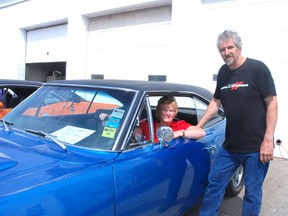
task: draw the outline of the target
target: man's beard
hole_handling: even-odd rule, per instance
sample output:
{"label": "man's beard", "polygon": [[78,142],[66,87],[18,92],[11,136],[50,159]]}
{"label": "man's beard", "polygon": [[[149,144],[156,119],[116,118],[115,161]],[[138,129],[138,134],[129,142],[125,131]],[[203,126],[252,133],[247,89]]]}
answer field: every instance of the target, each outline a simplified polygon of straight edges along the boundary
{"label": "man's beard", "polygon": [[225,62],[228,67],[229,66],[233,64],[234,62],[233,58],[229,59],[230,60],[226,59]]}

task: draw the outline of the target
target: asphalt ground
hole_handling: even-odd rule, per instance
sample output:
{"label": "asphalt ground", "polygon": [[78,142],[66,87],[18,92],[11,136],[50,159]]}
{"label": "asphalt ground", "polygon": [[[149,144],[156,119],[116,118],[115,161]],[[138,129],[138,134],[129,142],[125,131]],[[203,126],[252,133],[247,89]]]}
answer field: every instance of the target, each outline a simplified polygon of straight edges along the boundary
{"label": "asphalt ground", "polygon": [[[261,209],[260,216],[288,216],[288,160],[280,158],[274,158],[274,160],[270,162],[270,166],[264,183],[263,190],[262,206]],[[242,202],[245,188],[244,187],[239,195],[233,198],[223,200],[218,216],[242,216]],[[199,205],[184,215],[185,216],[199,216]]]}

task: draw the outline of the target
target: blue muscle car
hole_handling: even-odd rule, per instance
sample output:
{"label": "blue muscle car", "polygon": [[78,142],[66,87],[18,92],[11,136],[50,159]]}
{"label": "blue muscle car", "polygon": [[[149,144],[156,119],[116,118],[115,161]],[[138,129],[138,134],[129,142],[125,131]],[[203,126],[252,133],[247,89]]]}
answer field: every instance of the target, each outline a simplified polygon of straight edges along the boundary
{"label": "blue muscle car", "polygon": [[[211,92],[199,87],[172,83],[124,80],[63,80],[46,83],[31,96],[22,102],[0,121],[0,216],[38,216],[42,215],[61,216],[88,216],[92,215],[103,216],[168,215],[182,215],[201,201],[207,182],[207,176],[219,149],[223,142],[225,131],[225,116],[221,110],[205,126],[206,136],[198,140],[178,138],[170,140],[165,127],[158,133],[163,135],[160,143],[154,140],[153,120],[157,101],[163,95],[174,95],[179,105],[178,118],[196,125],[198,120],[202,117],[212,97]],[[231,197],[239,194],[243,184],[241,168],[238,170],[226,190],[226,195]],[[146,140],[138,137],[133,137],[133,131],[143,120],[148,121],[151,139]],[[104,113],[108,115],[103,121],[98,117]]]}

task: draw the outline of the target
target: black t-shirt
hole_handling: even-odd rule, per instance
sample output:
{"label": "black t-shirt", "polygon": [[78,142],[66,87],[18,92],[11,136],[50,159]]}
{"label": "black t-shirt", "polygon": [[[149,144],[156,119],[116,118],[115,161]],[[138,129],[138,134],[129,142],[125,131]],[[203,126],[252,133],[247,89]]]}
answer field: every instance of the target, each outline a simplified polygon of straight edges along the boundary
{"label": "black t-shirt", "polygon": [[247,58],[245,62],[240,67],[235,70],[230,70],[227,65],[223,65],[219,70],[216,89],[213,97],[221,100],[225,114],[227,118],[226,135],[223,147],[232,152],[241,153],[250,153],[259,151],[262,142],[266,127],[266,115],[267,107],[264,99],[268,96],[276,95],[276,91],[273,79],[267,66],[263,62],[256,60]]}

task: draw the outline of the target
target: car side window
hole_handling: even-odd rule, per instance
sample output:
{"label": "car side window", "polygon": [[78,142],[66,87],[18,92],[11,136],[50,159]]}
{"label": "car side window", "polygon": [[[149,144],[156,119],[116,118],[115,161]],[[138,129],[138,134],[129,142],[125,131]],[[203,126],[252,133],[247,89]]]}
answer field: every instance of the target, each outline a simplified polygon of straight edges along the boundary
{"label": "car side window", "polygon": [[[195,125],[198,123],[196,106],[195,105],[194,97],[190,95],[187,96],[174,96],[175,100],[176,99],[178,106],[178,112],[176,116],[176,119],[183,120],[193,125]],[[149,98],[150,104],[153,114],[154,118],[155,116],[156,108],[158,100],[163,96],[150,96]]]}
{"label": "car side window", "polygon": [[[193,125],[197,125],[200,120],[203,116],[209,104],[209,102],[195,95],[189,95],[185,96],[174,96],[177,102],[178,106],[178,112],[176,118],[180,120],[184,120],[189,123]],[[204,127],[209,127],[222,120],[224,115],[222,110],[219,110],[210,121],[206,123]],[[155,118],[155,110],[157,105],[157,101],[159,100],[161,96],[150,96],[149,99],[152,110],[152,111]]]}
{"label": "car side window", "polygon": [[0,97],[1,103],[2,101],[6,109],[7,108],[12,108],[12,104],[13,96],[14,94],[16,98],[17,97],[11,89],[7,88],[3,89],[1,91],[1,99]]}

